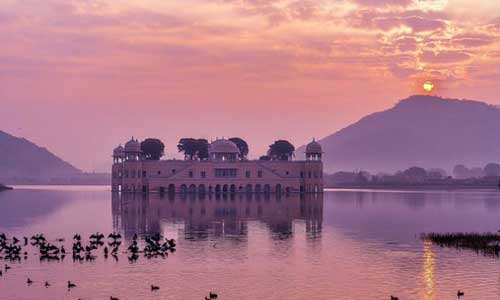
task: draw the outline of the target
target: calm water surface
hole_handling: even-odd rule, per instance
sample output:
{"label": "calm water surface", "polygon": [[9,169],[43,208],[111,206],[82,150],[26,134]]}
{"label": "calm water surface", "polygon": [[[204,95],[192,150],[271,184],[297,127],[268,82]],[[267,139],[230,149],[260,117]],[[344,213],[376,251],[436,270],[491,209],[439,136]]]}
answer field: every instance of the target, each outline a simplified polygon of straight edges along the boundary
{"label": "calm water surface", "polygon": [[[100,249],[94,262],[75,263],[68,257],[62,262],[40,262],[35,249],[28,246],[29,260],[10,264],[14,267],[0,278],[0,299],[51,299],[108,299],[112,296],[122,299],[203,299],[211,291],[216,291],[222,299],[388,299],[391,294],[403,299],[456,299],[457,289],[465,291],[465,299],[500,299],[500,260],[484,257],[471,252],[437,247],[418,239],[421,232],[478,231],[500,231],[500,193],[494,191],[412,192],[377,191],[328,191],[317,197],[248,197],[244,195],[232,197],[167,197],[152,196],[148,198],[114,195],[103,187],[20,187],[15,190],[0,193],[0,232],[20,236],[43,233],[57,245],[56,238],[66,238],[65,249],[71,249],[71,238],[75,232],[87,236],[95,232],[122,232],[126,249],[135,233],[141,235],[160,232],[178,241],[177,251],[165,259],[146,259],[141,257],[137,263],[129,263],[125,254],[120,255],[118,262],[104,258]],[[66,288],[66,280],[74,281],[78,286],[69,292]],[[160,291],[151,294],[150,284],[160,285]],[[36,282],[30,288],[25,284],[28,276]],[[49,289],[42,286],[46,280],[54,284]]]}

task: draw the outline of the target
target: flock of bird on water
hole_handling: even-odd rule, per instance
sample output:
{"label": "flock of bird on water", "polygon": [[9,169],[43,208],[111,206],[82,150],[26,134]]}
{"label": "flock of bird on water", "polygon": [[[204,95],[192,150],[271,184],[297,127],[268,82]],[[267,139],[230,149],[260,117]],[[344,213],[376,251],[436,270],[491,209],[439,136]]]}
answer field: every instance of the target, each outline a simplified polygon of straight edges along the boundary
{"label": "flock of bird on water", "polygon": [[[11,262],[19,262],[28,258],[28,252],[22,248],[30,245],[38,249],[40,261],[60,261],[65,259],[67,253],[63,244],[59,247],[49,242],[43,234],[36,234],[30,238],[23,237],[24,242],[21,246],[21,240],[16,237],[8,238],[4,233],[0,233],[0,259],[7,260]],[[81,234],[74,234],[73,239],[72,250],[71,255],[74,262],[93,261],[96,259],[96,251],[101,247],[106,259],[111,255],[117,262],[120,247],[122,243],[120,233],[112,233],[108,235],[108,241],[106,246],[104,240],[105,236],[101,232],[90,235],[88,245],[83,245]],[[148,259],[161,257],[162,258],[167,257],[169,252],[172,253],[176,251],[176,243],[174,239],[165,238],[159,234],[149,235],[144,237],[145,247],[141,250],[139,246],[137,233],[135,234],[130,245],[124,253],[128,254],[128,260],[132,263],[137,262],[141,253]],[[5,276],[12,267],[5,263],[3,268],[0,269],[0,277]],[[213,300],[219,298],[216,293],[210,292],[208,297],[205,296],[205,300]],[[73,282],[67,281],[68,291],[78,286]],[[158,291],[161,287],[154,285],[150,286],[152,292]],[[26,282],[29,287],[35,282],[29,277]],[[49,288],[52,284],[45,280],[44,287]],[[55,241],[61,243],[65,241],[62,237]],[[110,300],[118,300],[120,299],[110,295]]]}

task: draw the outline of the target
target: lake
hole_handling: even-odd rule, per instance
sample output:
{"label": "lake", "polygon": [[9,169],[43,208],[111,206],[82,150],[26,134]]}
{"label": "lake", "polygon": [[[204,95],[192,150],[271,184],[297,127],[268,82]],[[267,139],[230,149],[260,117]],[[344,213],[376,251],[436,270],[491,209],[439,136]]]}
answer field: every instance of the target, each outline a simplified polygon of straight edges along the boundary
{"label": "lake", "polygon": [[[149,196],[112,194],[107,187],[42,187],[25,187],[0,193],[0,232],[19,237],[43,233],[53,243],[71,249],[73,235],[78,232],[87,239],[90,234],[118,232],[123,236],[123,252],[129,246],[135,233],[140,237],[159,232],[177,241],[176,251],[165,258],[147,259],[141,256],[137,262],[130,264],[125,253],[120,253],[118,261],[102,256],[102,249],[96,250],[97,259],[91,262],[73,262],[70,255],[60,262],[40,261],[36,247],[27,246],[28,259],[16,263],[0,259],[1,267],[6,263],[13,267],[0,277],[0,299],[45,300],[52,299],[108,299],[112,296],[121,299],[203,299],[211,291],[218,293],[220,299],[388,299],[392,294],[402,299],[455,299],[459,289],[465,292],[465,299],[500,299],[500,260],[476,254],[472,251],[442,248],[420,240],[422,232],[497,232],[500,228],[500,193],[496,191],[396,191],[328,190],[323,195],[291,196],[238,195],[228,196]],[[78,286],[69,291],[66,286],[68,279]],[[161,286],[159,291],[151,292],[151,284]],[[25,283],[28,277],[35,281],[30,287]],[[48,289],[43,286],[45,280],[52,284]],[[65,242],[56,242],[60,238],[65,238]]]}

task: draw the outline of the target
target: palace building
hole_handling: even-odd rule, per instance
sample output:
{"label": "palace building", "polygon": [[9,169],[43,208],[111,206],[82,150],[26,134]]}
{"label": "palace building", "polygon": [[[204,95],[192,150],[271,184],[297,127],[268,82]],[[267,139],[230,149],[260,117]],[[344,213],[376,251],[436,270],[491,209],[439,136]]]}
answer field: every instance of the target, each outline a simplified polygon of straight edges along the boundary
{"label": "palace building", "polygon": [[264,193],[268,194],[311,193],[321,193],[323,189],[323,178],[322,149],[319,143],[314,140],[306,146],[305,160],[295,160],[291,157],[287,160],[272,159],[268,160],[248,160],[242,156],[238,147],[234,142],[226,139],[218,139],[209,144],[208,150],[209,154],[207,159],[180,160],[176,159],[149,160],[143,155],[140,142],[133,138],[123,146],[119,146],[113,150],[112,183],[112,191],[135,193],[210,193]]}

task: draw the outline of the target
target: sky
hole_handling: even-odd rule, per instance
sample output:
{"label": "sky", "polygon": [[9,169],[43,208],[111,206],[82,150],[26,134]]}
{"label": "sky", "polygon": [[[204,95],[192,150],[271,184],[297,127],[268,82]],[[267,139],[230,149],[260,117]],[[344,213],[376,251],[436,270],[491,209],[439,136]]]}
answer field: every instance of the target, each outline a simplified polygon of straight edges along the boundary
{"label": "sky", "polygon": [[328,135],[356,121],[364,115],[392,107],[399,100],[413,94],[422,94],[422,83],[429,79],[436,85],[433,94],[448,97],[473,99],[500,105],[500,1],[479,0],[142,0],[0,0],[0,130],[26,138],[46,148],[85,171],[109,171],[112,148],[134,136],[140,139],[154,136],[163,140],[168,157],[177,156],[176,143],[182,137],[214,138],[240,136],[250,144],[250,157],[259,157],[275,139],[287,139],[297,146]]}

